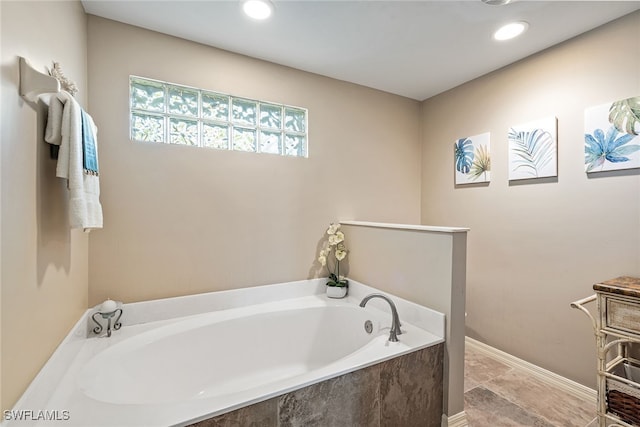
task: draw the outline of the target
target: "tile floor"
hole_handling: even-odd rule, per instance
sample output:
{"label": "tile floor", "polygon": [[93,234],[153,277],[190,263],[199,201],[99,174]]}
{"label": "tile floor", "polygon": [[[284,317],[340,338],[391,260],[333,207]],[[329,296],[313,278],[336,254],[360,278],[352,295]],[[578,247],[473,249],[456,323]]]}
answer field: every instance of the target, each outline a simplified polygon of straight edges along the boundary
{"label": "tile floor", "polygon": [[576,427],[595,426],[595,402],[590,402],[568,394],[556,388],[518,368],[511,367],[467,345],[465,360],[465,413],[470,427],[509,427],[522,426],[545,427]]}

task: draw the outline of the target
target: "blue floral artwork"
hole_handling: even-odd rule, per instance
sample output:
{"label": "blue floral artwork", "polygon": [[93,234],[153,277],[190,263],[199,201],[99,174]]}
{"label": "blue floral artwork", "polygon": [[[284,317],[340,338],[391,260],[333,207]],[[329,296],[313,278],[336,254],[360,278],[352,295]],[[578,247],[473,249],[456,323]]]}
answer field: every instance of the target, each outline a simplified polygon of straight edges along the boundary
{"label": "blue floral artwork", "polygon": [[469,137],[461,138],[455,141],[454,146],[455,168],[455,185],[461,184],[482,183],[490,181],[491,160],[490,157],[490,133],[485,133],[478,135]]}
{"label": "blue floral artwork", "polygon": [[640,168],[640,97],[633,97],[585,109],[585,169],[586,173],[636,168]]}
{"label": "blue floral artwork", "polygon": [[532,179],[557,176],[557,120],[554,116],[511,127],[508,132],[509,152],[509,180]]}

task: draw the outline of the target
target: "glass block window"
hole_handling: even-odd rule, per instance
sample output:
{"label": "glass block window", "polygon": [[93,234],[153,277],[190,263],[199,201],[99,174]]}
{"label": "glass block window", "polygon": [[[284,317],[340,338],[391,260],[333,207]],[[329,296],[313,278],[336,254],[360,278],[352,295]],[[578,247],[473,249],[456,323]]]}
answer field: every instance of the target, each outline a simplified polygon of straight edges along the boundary
{"label": "glass block window", "polygon": [[307,109],[238,97],[139,77],[130,76],[130,136],[132,140],[157,143],[185,145],[217,149],[275,154],[298,157],[308,157],[308,114]]}

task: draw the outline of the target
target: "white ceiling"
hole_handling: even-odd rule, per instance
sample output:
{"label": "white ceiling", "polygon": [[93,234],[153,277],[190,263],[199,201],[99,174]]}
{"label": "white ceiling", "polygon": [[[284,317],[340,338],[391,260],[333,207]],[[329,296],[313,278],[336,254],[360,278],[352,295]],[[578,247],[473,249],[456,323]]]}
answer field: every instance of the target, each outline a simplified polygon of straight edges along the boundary
{"label": "white ceiling", "polygon": [[[195,1],[177,0],[82,0],[85,11],[91,14],[172,35],[261,59],[419,100],[425,99],[573,37],[640,8],[640,1],[535,1],[519,0],[504,6],[487,5],[478,0],[418,0],[410,1],[272,0],[276,11],[268,21],[256,21],[242,15],[240,0]],[[490,36],[500,25],[513,20],[523,20],[529,23],[529,30],[522,37],[506,42],[494,42]]]}

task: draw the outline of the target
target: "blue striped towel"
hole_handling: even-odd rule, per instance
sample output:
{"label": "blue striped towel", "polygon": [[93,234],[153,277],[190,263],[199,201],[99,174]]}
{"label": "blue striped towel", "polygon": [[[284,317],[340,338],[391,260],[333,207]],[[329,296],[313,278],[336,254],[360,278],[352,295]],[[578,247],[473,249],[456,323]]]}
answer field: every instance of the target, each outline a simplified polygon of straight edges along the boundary
{"label": "blue striped towel", "polygon": [[81,113],[82,117],[82,135],[83,157],[83,166],[85,174],[88,174],[98,176],[98,162],[96,146],[95,137],[89,118],[86,112],[82,109]]}

